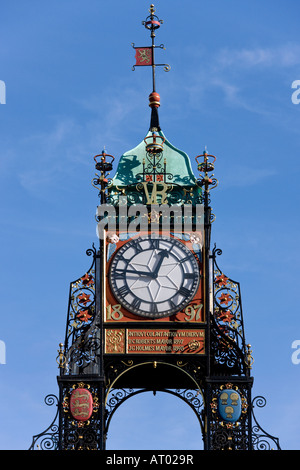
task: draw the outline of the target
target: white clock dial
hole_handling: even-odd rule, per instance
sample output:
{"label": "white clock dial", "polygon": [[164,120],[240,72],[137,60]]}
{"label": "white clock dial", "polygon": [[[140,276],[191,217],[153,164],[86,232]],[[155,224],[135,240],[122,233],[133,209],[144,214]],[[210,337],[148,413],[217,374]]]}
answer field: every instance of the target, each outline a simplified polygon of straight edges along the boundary
{"label": "white clock dial", "polygon": [[194,255],[182,242],[172,238],[161,236],[154,237],[148,236],[143,236],[132,240],[123,245],[115,255],[112,261],[109,274],[110,285],[114,295],[121,305],[131,312],[145,317],[156,318],[171,315],[183,309],[193,298],[198,288],[200,276],[198,264]]}

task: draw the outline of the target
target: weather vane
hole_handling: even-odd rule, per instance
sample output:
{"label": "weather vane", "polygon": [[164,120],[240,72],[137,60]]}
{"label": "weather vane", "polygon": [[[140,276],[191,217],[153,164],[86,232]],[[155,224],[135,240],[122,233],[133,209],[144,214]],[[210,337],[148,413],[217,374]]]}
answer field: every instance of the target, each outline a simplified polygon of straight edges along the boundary
{"label": "weather vane", "polygon": [[156,92],[155,85],[155,68],[158,66],[163,66],[165,71],[169,71],[171,67],[167,64],[155,64],[155,56],[154,54],[155,48],[165,49],[163,44],[158,46],[154,44],[155,38],[155,31],[160,27],[164,20],[157,19],[159,18],[154,14],[155,12],[154,6],[152,3],[149,10],[150,14],[142,23],[151,33],[152,45],[145,47],[136,47],[134,43],[132,43],[132,47],[136,50],[135,59],[136,57],[136,62],[132,69],[134,71],[136,66],[152,66],[152,72],[153,92]]}

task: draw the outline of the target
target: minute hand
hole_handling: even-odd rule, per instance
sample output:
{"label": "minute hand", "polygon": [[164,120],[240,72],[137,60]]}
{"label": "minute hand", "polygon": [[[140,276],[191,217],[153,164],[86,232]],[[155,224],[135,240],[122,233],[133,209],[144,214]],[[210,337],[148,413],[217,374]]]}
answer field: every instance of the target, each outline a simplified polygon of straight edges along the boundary
{"label": "minute hand", "polygon": [[[152,272],[141,271],[133,270],[125,270],[125,274],[129,273],[148,276],[148,277],[152,277],[152,278],[154,277],[154,273]],[[124,270],[122,269],[116,269],[116,271],[120,272],[124,272]]]}

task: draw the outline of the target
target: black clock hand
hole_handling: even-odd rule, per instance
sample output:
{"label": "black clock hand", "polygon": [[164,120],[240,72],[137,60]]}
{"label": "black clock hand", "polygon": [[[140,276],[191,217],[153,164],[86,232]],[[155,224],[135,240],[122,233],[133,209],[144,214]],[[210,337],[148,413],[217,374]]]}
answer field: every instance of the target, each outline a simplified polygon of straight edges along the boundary
{"label": "black clock hand", "polygon": [[143,271],[131,270],[116,269],[116,271],[120,272],[124,272],[124,274],[130,273],[134,274],[143,275],[154,278],[154,273],[150,272]]}
{"label": "black clock hand", "polygon": [[160,258],[156,265],[154,270],[153,273],[155,275],[155,279],[158,275],[158,273],[163,261],[165,257],[169,257],[169,254],[167,250],[163,250],[159,253],[160,257]]}

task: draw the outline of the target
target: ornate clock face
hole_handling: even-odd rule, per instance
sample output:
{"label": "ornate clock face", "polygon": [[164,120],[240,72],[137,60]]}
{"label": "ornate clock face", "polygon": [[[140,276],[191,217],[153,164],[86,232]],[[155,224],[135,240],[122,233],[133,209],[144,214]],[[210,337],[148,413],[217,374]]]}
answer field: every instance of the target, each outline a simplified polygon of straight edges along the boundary
{"label": "ornate clock face", "polygon": [[158,318],[171,315],[183,309],[193,298],[198,288],[200,276],[198,264],[194,255],[182,242],[172,238],[161,236],[154,237],[148,236],[143,236],[125,243],[115,254],[110,267],[109,278],[112,292],[121,305],[129,311],[138,315],[151,318]]}

